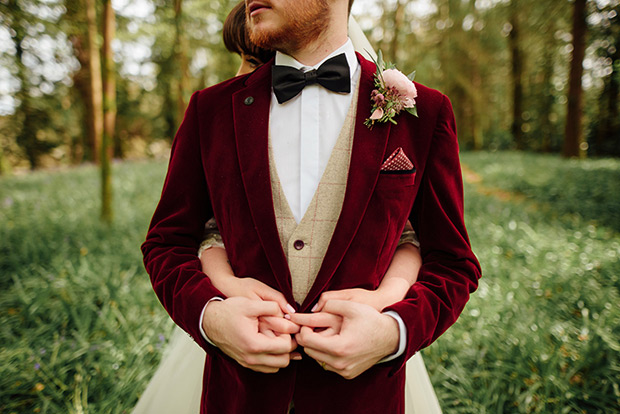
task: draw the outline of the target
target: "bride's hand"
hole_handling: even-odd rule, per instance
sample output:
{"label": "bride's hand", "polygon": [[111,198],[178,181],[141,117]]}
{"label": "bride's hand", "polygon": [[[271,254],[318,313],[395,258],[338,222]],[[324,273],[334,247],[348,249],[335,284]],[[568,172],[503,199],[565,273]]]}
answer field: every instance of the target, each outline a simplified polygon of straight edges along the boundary
{"label": "bride's hand", "polygon": [[314,312],[321,312],[328,300],[342,300],[351,301],[368,305],[380,312],[386,307],[403,299],[410,286],[407,281],[401,278],[384,279],[377,290],[369,290],[360,288],[356,288],[323,292],[320,297],[318,302],[312,310]]}
{"label": "bride's hand", "polygon": [[202,267],[202,271],[208,276],[214,286],[227,297],[245,297],[251,299],[277,302],[283,314],[290,314],[295,312],[294,308],[287,302],[283,294],[263,283],[255,279],[248,277],[237,277],[234,273],[229,263],[225,249],[218,247],[212,247],[202,252],[200,259]]}
{"label": "bride's hand", "polygon": [[282,316],[285,314],[290,314],[295,312],[294,308],[287,302],[283,294],[278,291],[259,281],[250,277],[237,277],[233,275],[216,278],[217,282],[212,281],[215,287],[228,297],[240,296],[255,300],[272,301],[277,303],[282,311]]}
{"label": "bride's hand", "polygon": [[351,288],[353,289],[348,289],[322,292],[318,302],[312,310],[314,312],[320,312],[328,301],[333,300],[351,301],[368,305],[380,311],[382,310],[381,303],[382,302],[378,291],[373,291],[360,288]]}

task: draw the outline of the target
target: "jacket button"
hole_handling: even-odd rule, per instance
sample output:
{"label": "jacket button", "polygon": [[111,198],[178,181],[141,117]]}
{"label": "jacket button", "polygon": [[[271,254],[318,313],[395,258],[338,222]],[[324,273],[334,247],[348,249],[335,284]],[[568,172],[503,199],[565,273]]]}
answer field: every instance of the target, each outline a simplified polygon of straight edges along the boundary
{"label": "jacket button", "polygon": [[293,245],[296,250],[300,250],[303,249],[304,245],[304,242],[301,240],[296,240]]}
{"label": "jacket button", "polygon": [[251,96],[249,96],[245,98],[244,103],[246,105],[250,105],[254,102],[254,98]]}

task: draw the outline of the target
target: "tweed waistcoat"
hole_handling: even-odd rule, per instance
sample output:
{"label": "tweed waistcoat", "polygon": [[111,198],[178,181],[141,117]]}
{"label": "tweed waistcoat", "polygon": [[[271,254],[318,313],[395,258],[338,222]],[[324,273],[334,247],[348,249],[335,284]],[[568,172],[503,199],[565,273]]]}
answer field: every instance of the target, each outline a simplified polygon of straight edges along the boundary
{"label": "tweed waistcoat", "polygon": [[312,200],[299,224],[295,220],[292,211],[284,194],[274,161],[271,140],[269,140],[269,165],[274,209],[279,237],[291,272],[293,295],[296,303],[302,303],[315,280],[330,242],[343,205],[352,149],[357,104],[358,88],[356,88],[353,95],[351,105],[345,119],[344,123]]}

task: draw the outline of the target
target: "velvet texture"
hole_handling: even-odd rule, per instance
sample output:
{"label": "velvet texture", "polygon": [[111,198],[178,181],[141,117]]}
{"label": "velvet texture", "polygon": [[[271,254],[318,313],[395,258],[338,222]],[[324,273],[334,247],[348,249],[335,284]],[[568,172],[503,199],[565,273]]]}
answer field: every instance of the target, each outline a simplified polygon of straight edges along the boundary
{"label": "velvet texture", "polygon": [[[362,123],[370,114],[375,65],[358,55],[362,69],[353,149],[343,209],[316,281],[303,304],[295,304],[292,295],[290,274],[278,235],[272,203],[268,161],[268,132],[272,61],[250,75],[236,78],[198,92],[193,95],[173,145],[170,163],[161,198],[142,249],[146,268],[158,297],[175,322],[186,330],[207,352],[201,413],[286,413],[289,401],[294,400],[296,414],[338,413],[404,413],[404,364],[407,358],[431,343],[455,322],[480,278],[480,266],[471,250],[463,219],[463,195],[454,117],[449,100],[438,92],[416,83],[419,119],[404,112],[396,118],[398,124],[377,124],[371,130]],[[317,363],[307,356],[275,374],[260,374],[244,368],[205,341],[198,331],[200,314],[205,303],[214,296],[223,296],[202,272],[196,255],[205,222],[212,216],[216,217],[233,268],[237,276],[251,276],[282,292],[298,311],[309,312],[323,291],[357,287],[375,289],[388,268],[407,218],[411,220],[420,239],[423,263],[419,278],[404,300],[390,307],[401,315],[407,326],[407,349],[403,356],[389,363],[377,365],[353,380],[346,380],[334,373],[323,371]],[[400,146],[414,165],[414,171],[403,174],[380,173],[380,166]]]}

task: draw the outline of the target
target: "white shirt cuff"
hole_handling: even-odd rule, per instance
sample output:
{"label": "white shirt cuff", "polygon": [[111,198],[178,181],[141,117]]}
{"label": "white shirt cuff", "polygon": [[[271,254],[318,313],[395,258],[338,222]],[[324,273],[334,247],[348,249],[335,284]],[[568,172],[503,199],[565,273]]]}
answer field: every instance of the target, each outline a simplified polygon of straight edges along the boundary
{"label": "white shirt cuff", "polygon": [[224,299],[216,296],[216,297],[211,298],[204,306],[200,316],[199,323],[199,330],[204,339],[210,344],[217,347],[208,337],[204,331],[203,328],[202,323],[204,316],[204,315],[206,308],[209,304],[210,303],[215,300],[219,301],[223,301]]}
{"label": "white shirt cuff", "polygon": [[388,315],[393,318],[397,321],[399,329],[399,345],[397,351],[393,354],[382,359],[377,363],[381,363],[391,361],[401,356],[404,352],[406,347],[407,329],[402,319],[399,314],[394,311],[387,311],[382,314]]}

